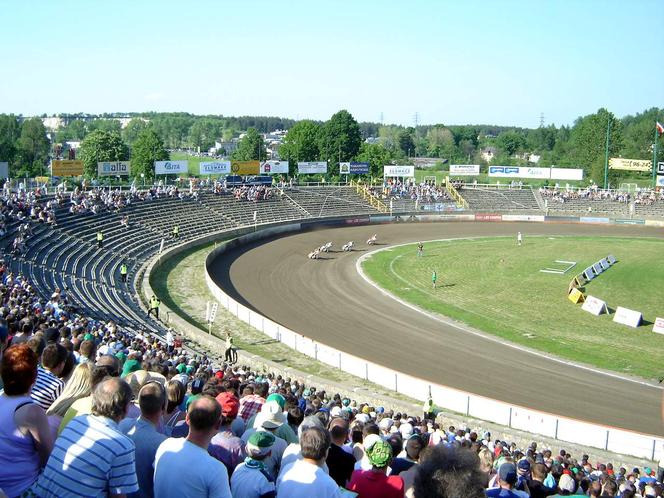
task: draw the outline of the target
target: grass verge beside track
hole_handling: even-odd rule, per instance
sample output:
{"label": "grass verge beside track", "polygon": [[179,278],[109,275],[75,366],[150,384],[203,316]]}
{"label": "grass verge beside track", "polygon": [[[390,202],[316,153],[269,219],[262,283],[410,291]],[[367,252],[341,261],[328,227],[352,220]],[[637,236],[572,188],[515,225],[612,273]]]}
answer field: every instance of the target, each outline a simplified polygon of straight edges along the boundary
{"label": "grass verge beside track", "polygon": [[[425,244],[425,256],[418,259],[415,244],[386,249],[372,255],[362,264],[366,275],[388,291],[422,308],[463,322],[475,328],[530,348],[550,353],[562,358],[648,379],[661,377],[664,358],[664,336],[652,333],[652,323],[656,316],[664,316],[664,266],[660,263],[664,248],[664,242],[658,239],[603,237],[527,237],[523,246],[518,247],[514,237],[451,240]],[[607,254],[614,254],[619,262],[586,286],[585,292],[606,301],[612,313],[596,317],[570,302],[566,295],[567,287],[572,277]],[[618,305],[642,312],[646,323],[636,329],[612,322],[613,312]],[[576,261],[577,265],[565,275],[541,273],[540,269],[554,265],[554,260]],[[438,274],[438,289],[432,289],[431,275],[434,268]]]}

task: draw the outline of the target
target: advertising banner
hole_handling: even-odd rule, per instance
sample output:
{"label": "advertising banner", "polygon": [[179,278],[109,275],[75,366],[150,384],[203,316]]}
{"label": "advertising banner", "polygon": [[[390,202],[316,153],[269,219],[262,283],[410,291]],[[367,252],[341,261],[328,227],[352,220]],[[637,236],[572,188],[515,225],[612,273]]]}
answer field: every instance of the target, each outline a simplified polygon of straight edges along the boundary
{"label": "advertising banner", "polygon": [[603,313],[607,312],[607,307],[605,301],[599,299],[593,296],[587,295],[585,301],[582,306],[582,309],[596,316],[598,316]]}
{"label": "advertising banner", "polygon": [[188,160],[180,160],[178,161],[154,161],[156,175],[179,174],[184,173],[188,173]]}
{"label": "advertising banner", "polygon": [[298,174],[323,174],[327,173],[327,161],[320,161],[316,162],[298,162]]}
{"label": "advertising banner", "polygon": [[350,162],[350,174],[368,174],[369,172],[369,163],[367,162]]}
{"label": "advertising banner", "polygon": [[655,320],[652,331],[660,334],[664,334],[664,318],[658,317]]}
{"label": "advertising banner", "polygon": [[214,162],[199,162],[199,175],[210,175],[225,174],[227,175],[231,173],[231,161],[218,161]]}
{"label": "advertising banner", "polygon": [[111,161],[109,162],[98,162],[98,176],[130,176],[130,161]]}
{"label": "advertising banner", "polygon": [[649,160],[641,160],[618,158],[610,158],[609,163],[609,169],[623,170],[634,171],[651,171],[652,166],[652,162]]}
{"label": "advertising banner", "polygon": [[481,213],[479,214],[475,214],[475,221],[486,221],[497,222],[502,221],[502,215],[500,214],[490,214]]}
{"label": "advertising banner", "polygon": [[520,177],[520,168],[513,166],[489,166],[488,176],[493,177],[509,177],[516,178]]}
{"label": "advertising banner", "polygon": [[8,162],[0,162],[0,178],[9,178],[9,166]]}
{"label": "advertising banner", "polygon": [[393,165],[395,166],[384,166],[384,177],[414,177],[415,166]]}
{"label": "advertising banner", "polygon": [[459,176],[475,176],[480,174],[480,165],[456,165],[452,164],[450,167],[450,175]]}
{"label": "advertising banner", "polygon": [[664,162],[658,162],[657,165],[657,174],[660,175],[664,175]]}
{"label": "advertising banner", "polygon": [[542,215],[517,215],[504,214],[502,217],[502,221],[517,221],[538,222],[544,222],[546,218]]}
{"label": "advertising banner", "polygon": [[54,176],[78,176],[83,175],[84,170],[83,161],[79,160],[53,160],[51,164],[51,174]]}
{"label": "advertising banner", "polygon": [[664,175],[658,175],[656,178],[656,186],[660,187],[664,187]]}
{"label": "advertising banner", "polygon": [[578,181],[583,180],[583,176],[584,172],[583,169],[573,168],[558,168],[552,167],[550,170],[551,176],[549,177],[553,180],[574,180]]}
{"label": "advertising banner", "polygon": [[634,328],[638,327],[641,323],[642,319],[642,315],[640,312],[632,310],[619,306],[618,306],[615,312],[613,320],[614,322],[623,324]]}
{"label": "advertising banner", "polygon": [[339,165],[339,173],[342,174],[350,174],[350,162],[340,162]]}
{"label": "advertising banner", "polygon": [[256,175],[260,175],[260,165],[259,161],[231,161],[231,170],[232,174],[241,176]]}
{"label": "advertising banner", "polygon": [[271,160],[262,162],[260,166],[260,174],[288,174],[289,170],[289,165],[288,161]]}

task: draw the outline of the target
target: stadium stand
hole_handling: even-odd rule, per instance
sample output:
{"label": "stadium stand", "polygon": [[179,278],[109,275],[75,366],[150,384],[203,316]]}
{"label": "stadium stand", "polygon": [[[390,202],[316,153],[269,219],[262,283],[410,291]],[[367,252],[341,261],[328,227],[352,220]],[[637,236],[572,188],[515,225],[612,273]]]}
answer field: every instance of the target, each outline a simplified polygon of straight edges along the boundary
{"label": "stadium stand", "polygon": [[539,211],[540,207],[530,187],[516,188],[512,189],[502,188],[501,189],[493,188],[478,187],[471,185],[466,185],[459,191],[463,198],[468,202],[470,211],[491,211],[495,212],[506,211]]}
{"label": "stadium stand", "polygon": [[[151,200],[136,198],[127,205],[75,213],[52,196],[3,198],[1,210],[6,261],[0,264],[0,349],[2,353],[0,409],[5,424],[0,431],[0,452],[14,455],[0,466],[0,496],[98,496],[108,492],[133,496],[184,496],[194,493],[237,498],[249,496],[341,496],[340,485],[362,497],[409,496],[416,498],[506,496],[662,496],[663,462],[656,468],[615,468],[609,463],[592,462],[588,456],[557,452],[534,443],[522,448],[487,432],[467,427],[446,427],[429,401],[419,413],[403,413],[322,391],[298,379],[255,371],[251,365],[241,365],[186,348],[156,322],[147,320],[137,303],[131,279],[126,287],[118,279],[119,264],[129,261],[132,272],[158,251],[162,238],[168,247],[180,241],[171,237],[174,222],[180,225],[180,240],[256,223],[375,212],[348,189],[329,187],[314,190],[301,187],[255,202],[206,191],[197,196],[170,195]],[[533,209],[530,188],[524,194],[499,196],[482,192],[472,200],[487,209]],[[46,409],[30,401],[30,396],[56,385],[57,378],[65,382]],[[50,212],[58,224],[27,222],[37,205]],[[21,251],[14,251],[16,238],[23,238]],[[97,232],[104,233],[102,244],[97,243]],[[128,227],[119,222],[128,215]]]}

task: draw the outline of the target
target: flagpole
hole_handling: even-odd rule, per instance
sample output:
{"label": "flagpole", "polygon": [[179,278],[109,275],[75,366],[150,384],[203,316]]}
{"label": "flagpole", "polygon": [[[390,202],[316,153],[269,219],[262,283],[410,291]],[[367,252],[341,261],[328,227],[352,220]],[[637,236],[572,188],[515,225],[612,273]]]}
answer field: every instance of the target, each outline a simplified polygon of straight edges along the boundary
{"label": "flagpole", "polygon": [[604,183],[604,189],[608,189],[608,170],[609,140],[610,132],[611,118],[609,115],[607,126],[606,142],[605,155],[605,160]]}
{"label": "flagpole", "polygon": [[652,175],[653,185],[653,189],[657,188],[656,187],[656,181],[657,159],[657,153],[658,129],[656,124],[655,131],[655,140],[654,144],[653,161],[653,168]]}

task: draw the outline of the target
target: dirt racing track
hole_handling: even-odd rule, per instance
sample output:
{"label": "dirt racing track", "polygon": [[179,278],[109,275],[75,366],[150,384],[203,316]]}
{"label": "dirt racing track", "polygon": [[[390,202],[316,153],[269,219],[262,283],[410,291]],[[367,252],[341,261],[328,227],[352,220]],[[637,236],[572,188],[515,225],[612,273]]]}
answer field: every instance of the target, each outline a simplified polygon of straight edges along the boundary
{"label": "dirt racing track", "polygon": [[[648,227],[565,224],[455,222],[451,223],[410,223],[334,228],[296,233],[262,241],[237,248],[216,259],[211,276],[231,297],[278,323],[324,344],[407,374],[472,393],[557,415],[658,436],[662,434],[662,390],[659,385],[561,361],[473,333],[406,306],[383,294],[362,278],[356,270],[356,260],[372,248],[364,243],[375,232],[382,246],[446,238],[477,236],[514,236],[518,230],[528,235],[599,235],[664,237],[662,230]],[[333,242],[336,252],[327,253],[318,261],[306,259],[307,252],[329,241]],[[356,251],[340,252],[341,244],[354,240]]]}

